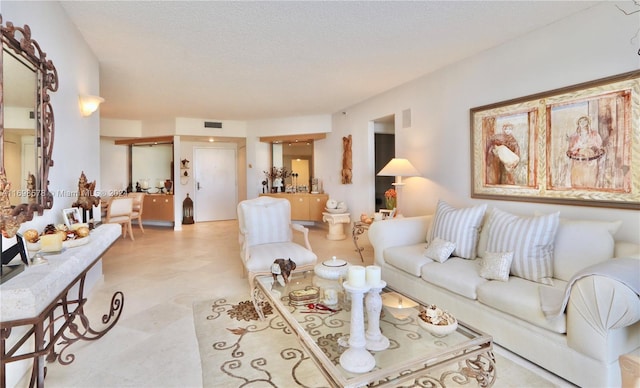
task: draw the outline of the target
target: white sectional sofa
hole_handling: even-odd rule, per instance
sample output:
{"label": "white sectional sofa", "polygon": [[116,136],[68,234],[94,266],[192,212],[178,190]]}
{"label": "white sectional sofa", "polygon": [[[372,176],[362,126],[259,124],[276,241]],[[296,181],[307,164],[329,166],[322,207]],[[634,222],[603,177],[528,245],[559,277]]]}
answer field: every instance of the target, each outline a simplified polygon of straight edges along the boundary
{"label": "white sectional sofa", "polygon": [[[620,387],[619,355],[629,353],[640,353],[640,300],[638,296],[640,277],[640,245],[614,240],[613,235],[620,226],[619,222],[575,221],[561,219],[558,214],[530,217],[520,217],[495,209],[486,210],[486,205],[458,210],[441,201],[434,215],[403,218],[374,222],[369,229],[369,238],[374,249],[375,263],[382,267],[382,277],[390,287],[411,296],[422,303],[435,304],[450,312],[460,320],[493,336],[496,343],[577,385],[584,387]],[[562,302],[564,295],[569,296],[565,306]],[[450,258],[446,252],[455,246]]]}

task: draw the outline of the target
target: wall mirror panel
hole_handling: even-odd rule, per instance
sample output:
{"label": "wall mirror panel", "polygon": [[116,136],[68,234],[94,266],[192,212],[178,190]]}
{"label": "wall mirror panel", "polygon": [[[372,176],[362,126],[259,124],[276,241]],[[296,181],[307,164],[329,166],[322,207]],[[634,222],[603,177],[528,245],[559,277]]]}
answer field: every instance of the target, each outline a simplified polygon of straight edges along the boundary
{"label": "wall mirror panel", "polygon": [[165,188],[165,180],[173,181],[172,177],[173,169],[173,144],[154,144],[146,145],[134,144],[131,150],[131,181],[135,189],[136,183],[140,183],[143,189],[147,190],[152,189]]}
{"label": "wall mirror panel", "polygon": [[173,164],[173,139],[170,135],[161,137],[143,138],[115,140],[115,145],[127,145],[129,148],[129,188],[132,192],[138,189],[150,193],[173,191],[167,187],[166,182],[169,181],[172,189],[174,183]]}
{"label": "wall mirror panel", "polygon": [[267,142],[271,144],[271,159],[272,167],[277,168],[285,167],[287,171],[295,174],[285,179],[285,186],[292,185],[299,187],[306,187],[309,191],[311,187],[311,179],[315,177],[314,168],[314,142],[325,138],[326,134],[311,134],[291,136],[269,137],[263,137],[259,139],[263,142]]}
{"label": "wall mirror panel", "polygon": [[18,223],[32,219],[34,211],[41,215],[44,209],[50,209],[53,204],[53,196],[49,191],[49,168],[53,166],[52,153],[53,149],[55,120],[49,94],[58,90],[58,78],[56,69],[36,41],[32,39],[29,26],[18,27],[9,22],[4,23],[0,15],[0,27],[2,46],[0,57],[0,106],[0,167],[11,186],[9,190],[6,182],[2,183],[4,193],[3,204],[12,206],[11,214]]}
{"label": "wall mirror panel", "polygon": [[34,190],[27,191],[33,184],[35,189],[41,185],[38,172],[39,160],[36,148],[37,129],[35,117],[37,84],[36,71],[30,63],[21,60],[12,54],[11,50],[3,46],[3,57],[4,129],[4,136],[3,140],[5,171],[8,181],[12,183],[12,189],[9,193],[10,205],[15,206],[25,202],[34,204],[37,200]]}

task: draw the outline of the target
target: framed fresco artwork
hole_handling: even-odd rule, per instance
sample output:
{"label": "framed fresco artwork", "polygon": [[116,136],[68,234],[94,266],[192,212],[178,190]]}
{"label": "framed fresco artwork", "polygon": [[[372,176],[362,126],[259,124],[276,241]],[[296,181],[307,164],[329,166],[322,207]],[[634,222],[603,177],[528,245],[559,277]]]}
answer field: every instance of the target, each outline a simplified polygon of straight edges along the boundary
{"label": "framed fresco artwork", "polygon": [[621,208],[640,210],[640,70],[477,108],[470,109],[471,135],[471,197],[478,198]]}

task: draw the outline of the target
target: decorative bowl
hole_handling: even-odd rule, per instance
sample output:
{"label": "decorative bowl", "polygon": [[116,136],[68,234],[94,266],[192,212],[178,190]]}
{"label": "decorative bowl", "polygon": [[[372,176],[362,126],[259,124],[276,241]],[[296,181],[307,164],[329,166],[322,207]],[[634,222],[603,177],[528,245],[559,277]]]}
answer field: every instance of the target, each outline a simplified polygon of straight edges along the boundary
{"label": "decorative bowl", "polygon": [[325,208],[326,211],[332,214],[340,214],[345,213],[347,212],[347,208]]}
{"label": "decorative bowl", "polygon": [[410,316],[412,312],[414,312],[418,304],[414,301],[395,292],[389,292],[381,295],[383,307],[393,316],[397,319],[404,319]]}
{"label": "decorative bowl", "polygon": [[320,277],[325,279],[336,280],[341,277],[346,278],[347,273],[350,265],[347,261],[341,259],[337,259],[334,255],[331,260],[327,260],[320,263],[315,266],[314,269],[315,274]]}
{"label": "decorative bowl", "polygon": [[428,305],[425,310],[420,312],[417,320],[420,326],[434,336],[439,337],[443,337],[455,331],[458,326],[458,322],[452,315],[447,312],[442,310],[434,305]]}

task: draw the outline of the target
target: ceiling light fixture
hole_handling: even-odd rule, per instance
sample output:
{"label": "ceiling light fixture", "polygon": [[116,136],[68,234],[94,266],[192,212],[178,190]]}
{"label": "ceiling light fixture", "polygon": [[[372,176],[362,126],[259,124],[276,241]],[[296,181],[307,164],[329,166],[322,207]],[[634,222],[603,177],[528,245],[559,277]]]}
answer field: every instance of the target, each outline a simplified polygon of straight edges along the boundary
{"label": "ceiling light fixture", "polygon": [[105,101],[104,99],[98,96],[84,95],[80,95],[79,98],[81,115],[84,117],[88,117],[92,115],[98,108],[101,103]]}

